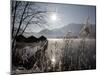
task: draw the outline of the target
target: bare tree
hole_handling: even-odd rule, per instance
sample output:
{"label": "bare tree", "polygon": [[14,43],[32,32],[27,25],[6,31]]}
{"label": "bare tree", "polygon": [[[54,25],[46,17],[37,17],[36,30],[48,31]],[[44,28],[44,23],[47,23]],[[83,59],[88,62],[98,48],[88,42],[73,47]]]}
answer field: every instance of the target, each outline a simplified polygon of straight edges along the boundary
{"label": "bare tree", "polygon": [[[12,6],[11,13],[11,17],[12,21],[11,19],[12,29],[12,50],[14,47],[14,43],[15,45],[16,38],[19,34],[23,34],[30,23],[31,24],[36,24],[41,27],[42,27],[44,26],[40,24],[45,23],[44,16],[45,18],[44,13],[45,15],[46,11],[43,11],[39,10],[39,8],[36,4],[32,2],[20,1],[12,1],[12,5],[11,8]],[[13,28],[17,27],[17,28],[16,32],[15,29]],[[20,29],[22,29],[21,33],[20,30]]]}

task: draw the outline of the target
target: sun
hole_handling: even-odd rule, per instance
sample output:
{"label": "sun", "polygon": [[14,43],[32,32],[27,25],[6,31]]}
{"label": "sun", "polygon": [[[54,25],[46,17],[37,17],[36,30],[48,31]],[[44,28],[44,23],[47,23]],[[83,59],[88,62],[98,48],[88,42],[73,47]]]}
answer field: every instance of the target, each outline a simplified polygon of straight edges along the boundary
{"label": "sun", "polygon": [[54,13],[50,15],[50,17],[52,21],[56,21],[57,19],[57,14]]}

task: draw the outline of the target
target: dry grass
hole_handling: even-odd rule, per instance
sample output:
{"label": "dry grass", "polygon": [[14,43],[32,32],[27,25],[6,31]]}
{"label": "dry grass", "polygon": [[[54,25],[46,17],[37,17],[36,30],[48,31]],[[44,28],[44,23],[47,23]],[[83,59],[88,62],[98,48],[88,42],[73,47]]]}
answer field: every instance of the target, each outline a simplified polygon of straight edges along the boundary
{"label": "dry grass", "polygon": [[[24,67],[22,70],[18,69],[18,66],[14,71],[14,73],[20,74],[21,73],[34,73],[47,72],[62,71],[80,70],[93,69],[97,68],[96,67],[96,50],[95,39],[89,39],[83,38],[77,39],[73,39],[69,37],[68,37],[64,38],[65,39],[58,41],[60,40],[50,40],[49,38],[48,42],[48,46],[46,51],[44,52],[41,51],[40,59],[36,60],[35,64],[33,66],[33,68],[32,68],[28,70],[27,71]],[[42,45],[41,42],[40,45]]]}

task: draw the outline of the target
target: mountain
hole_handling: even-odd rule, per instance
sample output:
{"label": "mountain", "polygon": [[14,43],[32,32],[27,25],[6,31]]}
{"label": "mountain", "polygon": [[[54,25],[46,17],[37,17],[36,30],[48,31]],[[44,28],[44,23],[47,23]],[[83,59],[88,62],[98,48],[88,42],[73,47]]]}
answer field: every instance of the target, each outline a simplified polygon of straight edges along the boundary
{"label": "mountain", "polygon": [[40,40],[38,41],[43,41],[47,40],[47,38],[43,36],[42,36],[38,38]]}
{"label": "mountain", "polygon": [[[72,23],[70,24],[64,26],[64,27],[51,30],[47,29],[41,30],[40,32],[36,33],[35,32],[27,33],[27,36],[34,35],[35,37],[39,37],[43,35],[44,36],[48,38],[54,38],[58,37],[59,38],[63,37],[69,32],[71,32],[71,36],[78,36],[80,32],[84,25],[85,24],[78,24]],[[91,32],[95,34],[96,32],[96,26],[92,24],[89,26],[91,30]],[[23,34],[26,35],[26,33]]]}
{"label": "mountain", "polygon": [[36,42],[39,40],[35,37],[33,36],[29,36],[31,37],[26,38],[25,42],[29,43]]}
{"label": "mountain", "polygon": [[[74,24],[70,24],[56,30],[54,30],[55,34],[56,32],[58,37],[66,35],[68,32],[72,32],[70,33],[74,36],[77,36],[78,35],[80,31],[83,26],[82,24],[76,24],[72,23]],[[57,34],[57,32],[58,32],[58,33]]]}
{"label": "mountain", "polygon": [[[77,24],[71,23],[73,24],[69,24],[61,28],[51,30],[45,29],[41,31],[37,34],[42,35],[43,35],[49,38],[61,37],[65,36],[68,32],[71,32],[71,36],[78,36],[80,32],[84,25],[85,24]],[[93,26],[92,24],[88,27],[91,27],[91,32],[94,33],[95,33],[96,28],[94,24]]]}
{"label": "mountain", "polygon": [[45,41],[48,39],[44,36],[43,35],[38,38],[34,37],[36,36],[31,36],[26,38],[26,37],[22,35],[18,35],[16,38],[16,41],[19,42],[32,43],[34,42]]}
{"label": "mountain", "polygon": [[19,42],[23,42],[27,39],[22,35],[20,35],[16,37],[16,41]]}
{"label": "mountain", "polygon": [[37,34],[39,33],[31,32],[25,32],[22,34],[26,37],[34,36],[37,37],[37,38],[41,36],[42,35]]}
{"label": "mountain", "polygon": [[[78,36],[78,33],[82,27],[82,25],[78,24],[70,24],[68,25],[67,25],[61,28],[52,30],[51,31],[46,29],[41,31],[42,32],[40,32],[37,34],[43,35],[50,38],[58,37],[62,37],[69,32],[72,32],[75,36],[77,34]],[[46,31],[45,32],[45,30],[46,30]],[[48,33],[47,34],[47,32],[48,32]]]}
{"label": "mountain", "polygon": [[41,31],[40,30],[39,34],[51,34],[53,32],[51,30],[45,29]]}

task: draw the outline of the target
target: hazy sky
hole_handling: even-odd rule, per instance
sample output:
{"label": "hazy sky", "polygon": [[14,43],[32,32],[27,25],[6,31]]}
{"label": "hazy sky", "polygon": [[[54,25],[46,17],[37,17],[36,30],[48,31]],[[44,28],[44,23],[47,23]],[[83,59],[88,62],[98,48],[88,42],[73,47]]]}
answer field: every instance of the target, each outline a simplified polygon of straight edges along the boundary
{"label": "hazy sky", "polygon": [[[47,21],[48,25],[50,26],[47,26],[47,24],[45,25],[47,29],[51,29],[50,30],[57,28],[64,27],[62,26],[67,25],[71,23],[79,23],[77,24],[81,23],[85,23],[88,16],[90,18],[89,22],[92,24],[95,24],[96,14],[96,7],[94,6],[88,6],[84,5],[86,6],[80,5],[76,5],[64,4],[60,4],[46,3],[35,3],[42,8],[40,9],[42,10],[53,11],[54,13],[55,15],[56,13],[56,20],[52,21],[54,20],[50,19],[51,15],[49,14],[50,15],[46,15],[48,16]],[[39,28],[39,27],[35,25],[31,25],[33,26],[28,29],[31,29],[34,33],[34,31],[37,32],[38,32],[42,29],[44,28]],[[33,28],[35,29],[32,29]]]}

